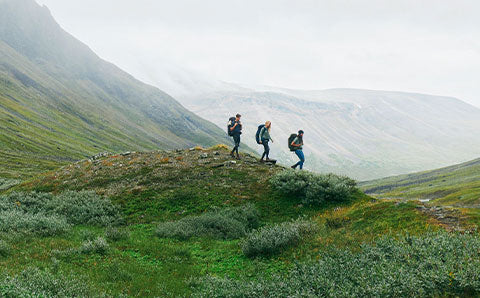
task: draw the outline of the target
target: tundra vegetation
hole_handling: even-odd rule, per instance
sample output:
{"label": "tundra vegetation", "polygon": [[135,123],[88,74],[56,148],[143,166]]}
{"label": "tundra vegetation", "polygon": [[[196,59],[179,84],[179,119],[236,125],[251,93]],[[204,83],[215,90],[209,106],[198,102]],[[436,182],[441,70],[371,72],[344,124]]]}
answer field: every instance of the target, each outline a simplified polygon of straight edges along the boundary
{"label": "tundra vegetation", "polygon": [[8,187],[0,196],[0,296],[12,297],[129,296],[265,297],[308,296],[345,297],[359,294],[366,297],[383,296],[477,296],[480,292],[480,243],[476,231],[468,229],[477,225],[469,221],[463,234],[445,231],[438,221],[422,212],[417,201],[376,200],[360,191],[351,179],[331,174],[322,175],[288,170],[276,165],[259,164],[253,156],[246,155],[241,161],[232,161],[223,145],[212,148],[108,155],[81,161]]}

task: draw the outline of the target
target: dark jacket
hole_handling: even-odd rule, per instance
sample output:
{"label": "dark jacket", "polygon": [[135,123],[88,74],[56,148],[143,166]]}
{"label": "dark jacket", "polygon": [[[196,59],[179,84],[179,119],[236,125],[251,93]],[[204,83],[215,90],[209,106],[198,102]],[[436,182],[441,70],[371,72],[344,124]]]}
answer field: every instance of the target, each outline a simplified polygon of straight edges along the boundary
{"label": "dark jacket", "polygon": [[[233,128],[232,134],[241,134],[242,126],[243,125],[239,124],[236,126],[235,126],[234,130]],[[234,125],[238,122],[236,121],[234,121],[233,124]]]}

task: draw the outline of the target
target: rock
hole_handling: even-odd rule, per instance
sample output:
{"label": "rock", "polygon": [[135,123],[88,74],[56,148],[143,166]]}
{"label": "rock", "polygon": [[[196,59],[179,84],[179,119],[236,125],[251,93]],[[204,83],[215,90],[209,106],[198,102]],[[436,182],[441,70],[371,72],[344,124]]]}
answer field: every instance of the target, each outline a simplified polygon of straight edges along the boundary
{"label": "rock", "polygon": [[208,158],[208,154],[206,153],[202,153],[199,158],[203,159]]}
{"label": "rock", "polygon": [[122,156],[127,156],[133,153],[130,152],[128,151],[123,153],[119,154]]}
{"label": "rock", "polygon": [[233,165],[237,164],[237,162],[233,160],[229,160],[231,161],[227,161],[226,160],[225,165]]}
{"label": "rock", "polygon": [[219,155],[221,154],[217,151],[214,151],[213,154],[215,155]]}
{"label": "rock", "polygon": [[212,165],[211,168],[219,168],[224,166],[226,164],[221,163],[223,164],[220,164]]}

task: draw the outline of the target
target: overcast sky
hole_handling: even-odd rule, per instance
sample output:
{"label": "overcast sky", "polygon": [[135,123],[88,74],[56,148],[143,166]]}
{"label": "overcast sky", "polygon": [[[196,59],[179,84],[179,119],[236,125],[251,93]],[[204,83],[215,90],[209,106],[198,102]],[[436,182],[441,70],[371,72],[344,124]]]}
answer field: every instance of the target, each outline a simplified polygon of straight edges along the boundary
{"label": "overcast sky", "polygon": [[46,5],[63,28],[87,44],[101,57],[112,62],[142,80],[160,85],[159,75],[173,75],[180,70],[223,81],[301,89],[320,89],[344,87],[408,91],[454,96],[480,107],[480,0],[360,0],[356,1],[334,0],[134,0],[36,0]]}

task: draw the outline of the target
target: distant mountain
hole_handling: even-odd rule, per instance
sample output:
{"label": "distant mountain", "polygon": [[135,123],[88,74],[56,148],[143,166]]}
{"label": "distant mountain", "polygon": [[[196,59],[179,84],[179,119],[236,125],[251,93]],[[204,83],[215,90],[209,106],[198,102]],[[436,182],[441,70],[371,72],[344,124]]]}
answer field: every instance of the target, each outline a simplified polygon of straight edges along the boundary
{"label": "distant mountain", "polygon": [[[272,136],[277,142],[273,144],[272,156],[280,158],[284,163],[292,163],[296,158],[288,151],[286,143],[289,134],[301,129],[305,130],[306,167],[314,171],[346,174],[361,180],[366,180],[430,169],[464,161],[477,157],[480,152],[480,109],[455,98],[412,93],[351,89],[336,89],[316,91],[304,91],[269,87],[245,86],[223,83],[205,84],[205,89],[185,94],[194,78],[190,78],[185,84],[187,88],[170,90],[180,102],[197,114],[221,126],[225,126],[227,117],[238,112],[242,114],[245,130],[243,139],[249,146],[262,150],[253,140],[257,125],[267,120],[272,120]],[[161,81],[155,85],[163,86]]]}
{"label": "distant mountain", "polygon": [[476,159],[471,161],[439,169],[416,173],[385,178],[361,183],[361,188],[370,194],[380,198],[391,198],[416,199],[434,203],[459,207],[480,207],[480,159]]}
{"label": "distant mountain", "polygon": [[101,59],[85,45],[63,30],[55,21],[46,7],[41,7],[33,0],[0,0],[0,176],[15,176],[20,171],[26,173],[55,167],[60,164],[102,151],[165,149],[222,143],[228,142],[224,130],[190,112],[165,92],[141,82],[112,64]]}

